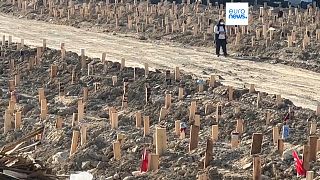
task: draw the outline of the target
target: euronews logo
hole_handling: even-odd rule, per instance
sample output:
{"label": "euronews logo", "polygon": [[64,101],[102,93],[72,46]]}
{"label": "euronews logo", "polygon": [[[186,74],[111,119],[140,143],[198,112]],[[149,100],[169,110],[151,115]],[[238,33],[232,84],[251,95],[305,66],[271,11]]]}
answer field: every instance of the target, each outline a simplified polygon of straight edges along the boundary
{"label": "euronews logo", "polygon": [[229,9],[229,19],[242,19],[240,20],[248,19],[248,17],[246,15],[246,10],[244,9]]}

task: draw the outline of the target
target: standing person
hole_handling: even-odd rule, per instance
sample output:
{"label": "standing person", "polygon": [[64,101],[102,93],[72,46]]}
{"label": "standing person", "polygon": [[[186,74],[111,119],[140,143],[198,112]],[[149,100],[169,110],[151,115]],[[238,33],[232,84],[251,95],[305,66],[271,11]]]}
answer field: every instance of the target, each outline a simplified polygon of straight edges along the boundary
{"label": "standing person", "polygon": [[220,47],[222,47],[224,55],[225,56],[227,56],[227,50],[226,46],[227,42],[227,38],[226,33],[227,33],[223,18],[222,20],[221,18],[217,24],[214,29],[215,35],[216,50],[216,54],[219,58],[220,54]]}

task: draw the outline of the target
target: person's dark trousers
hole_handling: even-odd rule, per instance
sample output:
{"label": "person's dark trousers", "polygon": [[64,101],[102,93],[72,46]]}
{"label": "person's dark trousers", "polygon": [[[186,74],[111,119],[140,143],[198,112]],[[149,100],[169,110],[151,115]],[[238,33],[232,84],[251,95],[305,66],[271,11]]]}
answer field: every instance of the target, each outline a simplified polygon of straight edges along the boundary
{"label": "person's dark trousers", "polygon": [[227,55],[227,51],[226,44],[227,44],[226,39],[220,39],[216,40],[216,55],[219,55],[220,53],[220,48],[222,47],[223,52],[225,56]]}

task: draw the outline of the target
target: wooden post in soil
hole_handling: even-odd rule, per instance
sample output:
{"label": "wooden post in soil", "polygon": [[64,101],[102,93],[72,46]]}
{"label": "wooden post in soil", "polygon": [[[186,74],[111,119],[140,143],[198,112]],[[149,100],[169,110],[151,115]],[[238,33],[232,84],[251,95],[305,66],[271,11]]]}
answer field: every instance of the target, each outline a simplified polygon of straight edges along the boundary
{"label": "wooden post in soil", "polygon": [[83,100],[85,103],[88,99],[88,87],[83,87]]}
{"label": "wooden post in soil", "polygon": [[218,123],[221,117],[222,113],[222,105],[221,107],[220,103],[218,103],[216,109],[216,122]]}
{"label": "wooden post in soil", "polygon": [[159,121],[164,120],[165,120],[165,116],[167,115],[167,111],[166,107],[161,107],[160,111],[159,120]]}
{"label": "wooden post in soil", "polygon": [[151,88],[147,82],[145,85],[145,103],[148,104],[149,104],[149,103],[151,100]]}
{"label": "wooden post in soil", "polygon": [[310,163],[309,165],[310,159],[310,146],[308,145],[304,145],[303,148],[303,167],[307,172],[310,168]]}
{"label": "wooden post in soil", "polygon": [[21,126],[21,120],[22,118],[21,111],[19,111],[15,113],[15,130],[19,130]]}
{"label": "wooden post in soil", "polygon": [[194,120],[194,125],[200,127],[201,124],[200,119],[200,115],[198,114],[196,114]]}
{"label": "wooden post in soil", "polygon": [[273,144],[276,145],[277,145],[280,134],[279,136],[279,128],[280,127],[276,126],[274,127],[273,128]]}
{"label": "wooden post in soil", "polygon": [[284,139],[278,139],[277,145],[277,149],[281,157],[283,155],[284,149]]}
{"label": "wooden post in soil", "polygon": [[253,180],[261,180],[261,158],[258,156],[253,156]]}
{"label": "wooden post in soil", "polygon": [[125,142],[125,138],[126,138],[125,134],[121,133],[118,133],[117,136],[117,141],[119,141],[121,145]]}
{"label": "wooden post in soil", "polygon": [[215,142],[218,140],[218,133],[219,135],[218,125],[212,125],[211,136],[212,134],[212,141]]}
{"label": "wooden post in soil", "polygon": [[267,111],[266,114],[266,125],[268,126],[270,123],[271,118],[271,114],[270,111]]}
{"label": "wooden post in soil", "polygon": [[213,142],[211,138],[207,138],[206,148],[205,155],[204,164],[204,168],[207,168],[209,165],[212,159],[213,155]]}
{"label": "wooden post in soil", "polygon": [[320,104],[317,105],[316,114],[318,116],[320,116]]}
{"label": "wooden post in soil", "polygon": [[143,117],[144,127],[144,137],[150,134],[150,120],[149,116],[145,116]]}
{"label": "wooden post in soil", "polygon": [[261,152],[262,145],[263,135],[262,133],[253,133],[252,139],[251,150],[251,155],[253,155],[260,154]]}
{"label": "wooden post in soil", "polygon": [[191,125],[190,133],[190,137],[189,152],[197,148],[198,147],[199,135],[200,128],[199,126]]}
{"label": "wooden post in soil", "polygon": [[313,120],[310,124],[310,135],[314,135],[316,133],[317,123],[314,121]]}
{"label": "wooden post in soil", "polygon": [[309,139],[309,144],[310,148],[309,152],[310,156],[310,161],[316,161],[317,159],[317,143],[318,137],[316,136],[310,136]]}
{"label": "wooden post in soil", "polygon": [[235,149],[238,148],[239,144],[239,133],[233,131],[231,134],[231,149]]}
{"label": "wooden post in soil", "polygon": [[78,117],[78,113],[73,113],[72,120],[72,127],[77,126],[79,123]]}
{"label": "wooden post in soil", "polygon": [[279,106],[281,105],[282,101],[281,95],[276,95],[276,105]]}
{"label": "wooden post in soil", "polygon": [[165,108],[168,109],[171,107],[171,100],[172,102],[171,98],[171,94],[166,94],[165,97]]}
{"label": "wooden post in soil", "polygon": [[178,100],[182,100],[184,96],[184,91],[183,87],[179,87],[178,96]]}
{"label": "wooden post in soil", "polygon": [[121,145],[119,141],[114,141],[113,144],[113,148],[114,158],[117,162],[118,161],[121,159]]}
{"label": "wooden post in soil", "polygon": [[209,85],[210,87],[214,87],[215,85],[215,76],[213,75],[211,75],[209,81]]}
{"label": "wooden post in soil", "polygon": [[79,131],[75,130],[73,130],[72,140],[71,145],[70,153],[70,157],[75,153],[78,145],[79,135]]}
{"label": "wooden post in soil", "polygon": [[83,98],[80,98],[78,101],[78,120],[81,121],[83,120],[84,116],[84,107]]}
{"label": "wooden post in soil", "polygon": [[86,124],[82,124],[81,127],[81,131],[80,129],[81,135],[81,146],[83,146],[87,141],[87,128]]}
{"label": "wooden post in soil", "polygon": [[306,180],[313,180],[314,178],[314,171],[307,171],[306,174]]}
{"label": "wooden post in soil", "polygon": [[123,58],[122,57],[121,62],[120,70],[123,70],[125,67],[125,59]]}
{"label": "wooden post in soil", "polygon": [[11,92],[15,90],[15,84],[14,80],[9,80],[9,92]]}
{"label": "wooden post in soil", "polygon": [[213,105],[211,104],[206,104],[205,107],[205,115],[209,115],[209,114],[213,113],[214,109],[213,111]]}
{"label": "wooden post in soil", "polygon": [[197,107],[196,102],[197,101],[193,101],[191,102],[190,111],[189,120],[190,122],[194,120],[195,115]]}
{"label": "wooden post in soil", "polygon": [[145,71],[145,77],[148,77],[149,73],[149,67],[148,63],[146,63],[144,64],[145,68],[144,67]]}
{"label": "wooden post in soil", "polygon": [[16,74],[15,77],[15,81],[14,79],[15,85],[15,86],[19,86],[20,84],[20,74]]}
{"label": "wooden post in soil", "polygon": [[50,78],[52,79],[56,77],[57,76],[58,66],[56,65],[51,65],[50,74]]}
{"label": "wooden post in soil", "polygon": [[254,93],[255,92],[255,88],[254,84],[250,84],[249,93]]}
{"label": "wooden post in soil", "polygon": [[11,121],[12,123],[12,117],[11,113],[9,109],[7,109],[5,110],[4,125],[4,133],[5,133],[12,129]]}
{"label": "wooden post in soil", "polygon": [[56,120],[56,127],[57,129],[61,129],[62,127],[62,122],[63,120],[61,116],[58,116]]}
{"label": "wooden post in soil", "polygon": [[175,123],[175,134],[179,137],[181,133],[181,123],[180,125],[181,121],[180,120],[176,120]]}
{"label": "wooden post in soil", "polygon": [[116,112],[112,112],[111,115],[112,116],[111,121],[111,128],[113,129],[117,129],[118,127],[118,113]]}
{"label": "wooden post in soil", "polygon": [[80,50],[81,54],[81,68],[84,69],[87,67],[86,62],[85,53],[85,49],[81,48]]}
{"label": "wooden post in soil", "polygon": [[232,101],[234,96],[234,91],[233,87],[229,86],[228,89],[228,97],[229,101]]}
{"label": "wooden post in soil", "polygon": [[60,81],[58,86],[59,90],[59,97],[64,97],[65,95],[65,91],[64,86]]}
{"label": "wooden post in soil", "polygon": [[179,81],[180,79],[180,72],[179,67],[176,67],[175,70],[175,81]]}
{"label": "wooden post in soil", "polygon": [[47,101],[45,98],[41,100],[41,110],[40,108],[41,111],[40,118],[44,120],[45,118],[46,120],[47,113],[47,109],[48,111],[47,106]]}
{"label": "wooden post in soil", "polygon": [[159,169],[159,155],[152,153],[153,154],[149,154],[149,158],[148,171],[154,171]]}
{"label": "wooden post in soil", "polygon": [[244,129],[243,122],[244,124],[243,119],[238,119],[237,122],[236,128],[236,132],[237,132],[241,135],[243,133]]}
{"label": "wooden post in soil", "polygon": [[141,127],[142,121],[142,115],[140,111],[136,112],[136,127],[139,128]]}
{"label": "wooden post in soil", "polygon": [[156,154],[160,156],[166,151],[167,147],[167,141],[166,130],[165,128],[157,127],[156,130],[156,135],[155,139],[156,143]]}

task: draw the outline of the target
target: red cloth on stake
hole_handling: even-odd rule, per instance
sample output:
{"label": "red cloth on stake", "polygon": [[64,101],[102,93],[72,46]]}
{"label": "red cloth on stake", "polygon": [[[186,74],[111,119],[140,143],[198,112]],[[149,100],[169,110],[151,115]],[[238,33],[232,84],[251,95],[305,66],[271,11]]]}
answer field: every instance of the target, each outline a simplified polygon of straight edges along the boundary
{"label": "red cloth on stake", "polygon": [[142,172],[147,172],[148,168],[148,153],[146,149],[144,149],[144,151],[142,155],[142,160],[140,170]]}
{"label": "red cloth on stake", "polygon": [[306,171],[303,167],[303,162],[299,157],[296,151],[293,151],[292,155],[293,155],[295,162],[295,167],[298,175],[300,176],[304,176],[306,175]]}

